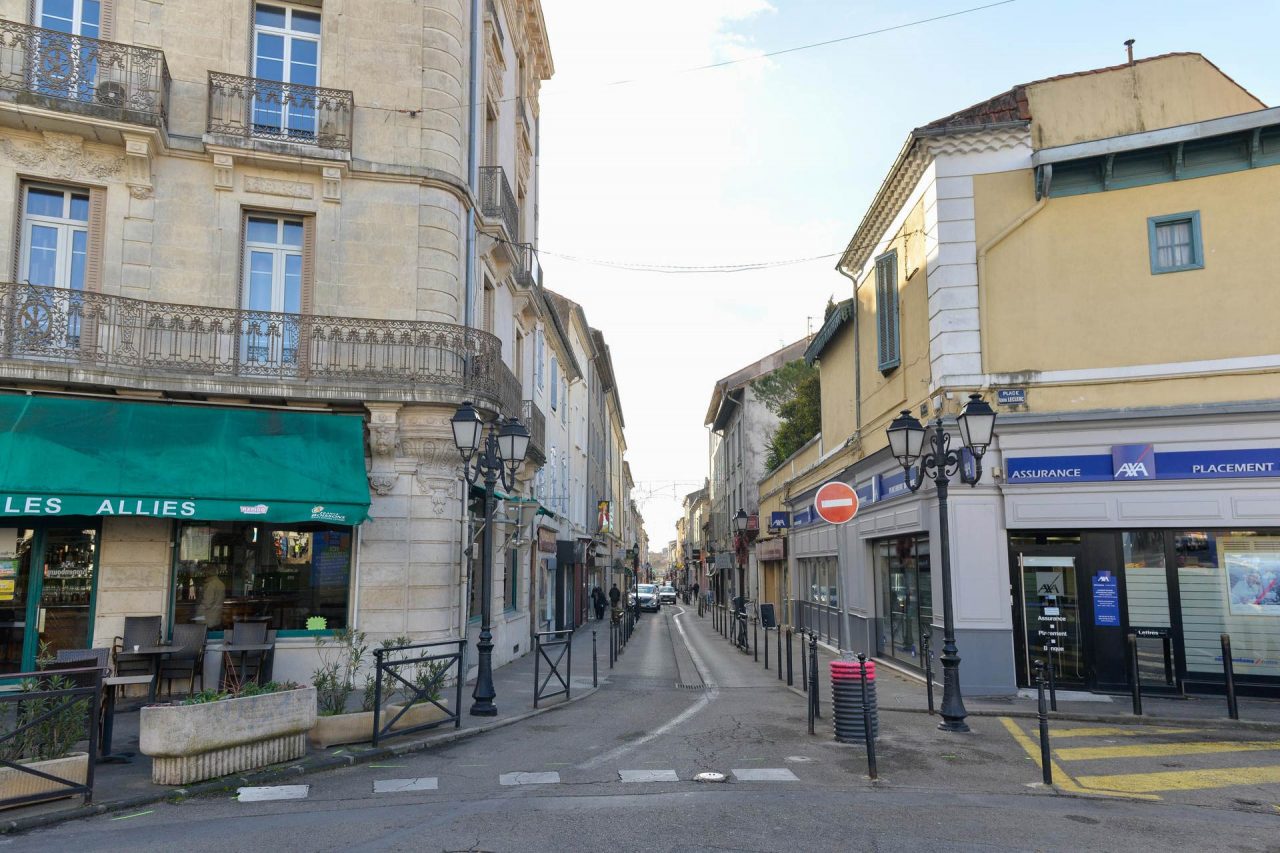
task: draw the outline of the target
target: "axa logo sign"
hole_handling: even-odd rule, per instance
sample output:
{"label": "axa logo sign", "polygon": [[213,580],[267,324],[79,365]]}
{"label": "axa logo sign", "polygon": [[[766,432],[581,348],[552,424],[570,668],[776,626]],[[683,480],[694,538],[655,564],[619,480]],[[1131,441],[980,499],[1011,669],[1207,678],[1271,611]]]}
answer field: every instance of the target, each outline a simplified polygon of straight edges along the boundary
{"label": "axa logo sign", "polygon": [[1153,444],[1119,445],[1112,447],[1113,480],[1147,480],[1156,478],[1155,452]]}

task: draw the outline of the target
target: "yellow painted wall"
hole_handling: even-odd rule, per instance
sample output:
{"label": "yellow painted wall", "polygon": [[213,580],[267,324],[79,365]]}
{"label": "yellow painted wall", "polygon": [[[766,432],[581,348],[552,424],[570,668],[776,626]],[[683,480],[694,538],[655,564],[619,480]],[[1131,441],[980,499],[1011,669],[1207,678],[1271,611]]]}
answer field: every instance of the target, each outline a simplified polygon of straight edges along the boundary
{"label": "yellow painted wall", "polygon": [[[985,370],[998,373],[1108,367],[1194,361],[1280,352],[1280,287],[1259,252],[1280,232],[1280,166],[1128,189],[1050,199],[1042,210],[987,253],[981,291]],[[1147,217],[1193,210],[1200,211],[1205,269],[1155,275],[1151,274]],[[1030,170],[977,177],[974,182],[979,247],[1034,204]]]}
{"label": "yellow painted wall", "polygon": [[1189,54],[1142,61],[1130,66],[1099,73],[1084,74],[1028,85],[1027,92],[1033,145],[1036,149],[1138,132],[1253,111],[1266,106],[1199,55]]}
{"label": "yellow painted wall", "polygon": [[846,322],[824,349],[819,362],[821,386],[821,430],[826,446],[830,447],[852,435],[855,430],[855,359],[853,325],[851,320]]}

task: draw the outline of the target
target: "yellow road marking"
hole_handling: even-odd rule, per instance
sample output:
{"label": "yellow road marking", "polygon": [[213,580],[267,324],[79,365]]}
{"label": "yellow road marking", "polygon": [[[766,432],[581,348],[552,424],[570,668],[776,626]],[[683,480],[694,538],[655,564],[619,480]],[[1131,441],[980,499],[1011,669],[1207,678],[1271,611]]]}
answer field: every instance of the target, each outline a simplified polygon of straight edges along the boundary
{"label": "yellow road marking", "polygon": [[1059,729],[1051,727],[1051,735],[1053,739],[1079,737],[1117,736],[1141,736],[1155,734],[1172,734],[1191,733],[1199,730],[1184,728],[1147,727],[1138,725],[1123,727],[1082,727]]}
{"label": "yellow road marking", "polygon": [[1280,783],[1280,765],[1267,766],[1160,772],[1153,773],[1088,776],[1078,777],[1078,782],[1085,787],[1100,786],[1114,791],[1136,794],[1158,791],[1191,790],[1261,784]]}
{"label": "yellow road marking", "polygon": [[[1157,796],[1149,794],[1112,792],[1100,788],[1090,790],[1083,787],[1057,764],[1051,760],[1050,765],[1055,787],[1067,793],[1090,793],[1109,796],[1122,796],[1140,799],[1161,799]],[[1027,753],[1037,765],[1041,766],[1039,745],[1024,733],[1020,727],[1010,718],[1000,717],[1001,722],[1013,738]]]}
{"label": "yellow road marking", "polygon": [[1252,751],[1280,750],[1280,741],[1229,741],[1224,742],[1161,743],[1102,747],[1085,747],[1054,749],[1055,756],[1061,761],[1071,761],[1122,758],[1225,753]]}

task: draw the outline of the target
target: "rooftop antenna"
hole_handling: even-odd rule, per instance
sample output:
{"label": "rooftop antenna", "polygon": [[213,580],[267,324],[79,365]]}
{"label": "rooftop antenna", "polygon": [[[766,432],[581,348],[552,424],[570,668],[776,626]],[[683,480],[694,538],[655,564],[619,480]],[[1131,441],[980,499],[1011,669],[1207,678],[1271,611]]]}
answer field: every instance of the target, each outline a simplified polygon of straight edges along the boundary
{"label": "rooftop antenna", "polygon": [[1135,65],[1133,46],[1136,40],[1131,37],[1124,42],[1127,52],[1128,65]]}

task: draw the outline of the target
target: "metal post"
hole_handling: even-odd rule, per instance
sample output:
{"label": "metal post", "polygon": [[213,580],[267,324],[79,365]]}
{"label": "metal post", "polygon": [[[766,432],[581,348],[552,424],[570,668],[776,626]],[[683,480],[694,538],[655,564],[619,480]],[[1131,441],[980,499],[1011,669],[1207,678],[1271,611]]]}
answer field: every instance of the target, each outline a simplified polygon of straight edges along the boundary
{"label": "metal post", "polygon": [[[385,650],[377,647],[374,651],[375,661],[374,704],[373,708],[374,716],[374,721],[372,742],[374,747],[378,746],[380,728],[382,703],[383,665],[382,658]],[[458,681],[460,685],[464,681],[461,663]]]}
{"label": "metal post", "polygon": [[1058,710],[1056,697],[1055,668],[1053,662],[1053,648],[1051,646],[1046,649],[1048,682],[1050,709],[1056,713]]}
{"label": "metal post", "polygon": [[764,645],[764,667],[768,672],[770,668],[769,661],[769,651],[768,630],[766,627],[766,639]]}
{"label": "metal post", "polygon": [[753,656],[754,662],[759,662],[758,628],[758,620],[753,617],[752,620],[752,634]]}
{"label": "metal post", "polygon": [[794,656],[793,652],[792,631],[788,626],[786,633],[786,682],[788,686],[793,686],[793,660]]}
{"label": "metal post", "polygon": [[809,660],[810,668],[809,678],[813,699],[815,717],[821,719],[818,669],[816,651],[817,653],[817,647],[816,635],[810,634]]}
{"label": "metal post", "polygon": [[1166,634],[1162,639],[1163,653],[1164,657],[1166,685],[1174,685],[1175,681],[1172,651],[1171,637]]}
{"label": "metal post", "polygon": [[572,677],[572,654],[574,635],[574,631],[570,629],[567,640],[566,657],[566,671],[564,676],[565,688],[565,700],[568,701],[570,697]]}
{"label": "metal post", "polygon": [[[486,465],[484,483],[484,527],[482,533],[482,577],[481,592],[482,597],[481,628],[477,643],[478,669],[470,714],[474,716],[497,716],[497,709],[493,701],[496,695],[492,673],[492,651],[493,647],[491,626],[492,610],[492,561],[493,555],[494,495],[497,479],[497,467]],[[489,454],[491,444],[497,444],[491,427],[487,436],[485,454]]]}
{"label": "metal post", "polygon": [[1052,767],[1051,763],[1048,718],[1048,712],[1046,703],[1044,662],[1037,660],[1035,663],[1038,707],[1037,710],[1041,755],[1042,778],[1044,785],[1052,785]]}
{"label": "metal post", "polygon": [[[950,551],[948,507],[947,499],[949,479],[945,473],[946,464],[938,464],[935,481],[939,511],[939,536],[940,540],[944,614],[944,643],[941,657],[944,673],[944,689],[941,712],[943,719],[938,728],[954,732],[968,732],[969,728],[965,722],[967,713],[963,703],[959,678],[960,659],[956,642]],[[935,423],[934,438],[935,451],[939,460],[946,457],[941,419]]]}
{"label": "metal post", "polygon": [[534,642],[534,655],[535,659],[534,678],[534,689],[533,708],[538,709],[540,674],[541,640],[539,635],[535,635]]}
{"label": "metal post", "polygon": [[1127,642],[1130,666],[1130,673],[1133,708],[1134,715],[1143,715],[1137,648],[1137,636],[1130,633],[1127,638]]}
{"label": "metal post", "polygon": [[[806,689],[808,733],[815,734],[816,706],[814,695],[814,690],[816,686],[806,673]],[[804,644],[802,640],[801,646],[803,651]]]}
{"label": "metal post", "polygon": [[804,637],[804,631],[800,632],[800,642],[801,664],[802,688],[807,694],[808,690],[808,664],[806,643]]}
{"label": "metal post", "polygon": [[868,689],[866,669],[867,661],[866,655],[861,653],[857,655],[860,666],[861,696],[865,739],[867,752],[868,772],[869,778],[875,781],[878,777],[875,748],[875,741],[872,728],[871,710],[868,695]]}
{"label": "metal post", "polygon": [[598,687],[598,667],[597,642],[597,632],[593,628],[592,635],[593,654],[592,665],[593,688]]}
{"label": "metal post", "polygon": [[776,629],[776,667],[778,680],[782,680],[782,629],[780,625]]}
{"label": "metal post", "polygon": [[922,633],[921,638],[922,653],[926,683],[927,693],[928,712],[931,716],[935,713],[934,696],[934,690],[930,643],[930,636],[928,631]]}
{"label": "metal post", "polygon": [[1224,681],[1227,698],[1229,719],[1239,720],[1239,714],[1234,682],[1234,674],[1231,641],[1229,634],[1224,633],[1220,636],[1223,657]]}
{"label": "metal post", "polygon": [[609,651],[609,667],[611,670],[614,666],[616,655],[615,649],[616,645],[616,625],[612,621],[612,615],[611,613],[610,634],[609,638],[610,642]]}

